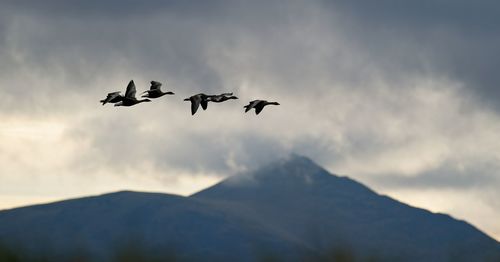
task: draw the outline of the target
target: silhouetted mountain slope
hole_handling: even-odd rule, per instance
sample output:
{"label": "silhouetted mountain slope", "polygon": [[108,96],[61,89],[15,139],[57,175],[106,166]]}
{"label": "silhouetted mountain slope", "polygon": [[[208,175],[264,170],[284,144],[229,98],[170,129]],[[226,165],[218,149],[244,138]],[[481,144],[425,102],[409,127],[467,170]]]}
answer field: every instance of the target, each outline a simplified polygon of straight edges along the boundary
{"label": "silhouetted mountain slope", "polygon": [[210,257],[214,259],[250,260],[266,248],[273,250],[293,249],[296,245],[273,234],[272,230],[266,229],[255,223],[244,223],[242,219],[232,216],[217,208],[201,204],[195,200],[175,195],[129,192],[120,192],[111,194],[65,201],[44,205],[33,206],[0,212],[0,241],[28,250],[33,254],[47,253],[49,258],[61,259],[72,253],[83,252],[94,258],[109,261],[113,251],[132,246],[160,256],[173,255],[181,259],[194,259]]}
{"label": "silhouetted mountain slope", "polygon": [[500,253],[499,244],[494,240],[465,222],[454,219],[447,215],[435,214],[425,210],[411,207],[385,196],[377,194],[361,184],[346,177],[334,176],[308,159],[300,156],[293,156],[289,159],[280,161],[267,166],[245,176],[232,177],[191,197],[202,199],[214,205],[252,217],[259,222],[288,233],[317,250],[325,252],[333,248],[347,248],[364,257],[374,255],[385,258],[422,261],[477,261],[476,259],[498,258]]}
{"label": "silhouetted mountain slope", "polygon": [[412,207],[378,194],[351,179],[330,174],[307,158],[293,156],[287,159],[276,162],[250,173],[229,178],[214,186],[188,197],[163,194],[122,192],[15,209],[0,212],[0,243],[21,247],[33,254],[44,254],[49,258],[66,259],[71,252],[95,259],[108,260],[113,257],[113,252],[121,247],[138,248],[148,254],[158,254],[168,257],[174,256],[181,260],[223,260],[254,261],[271,256],[289,260],[301,260],[326,258],[329,253],[339,251],[351,253],[358,259],[378,258],[385,261],[500,261],[500,244],[465,222],[443,215]]}

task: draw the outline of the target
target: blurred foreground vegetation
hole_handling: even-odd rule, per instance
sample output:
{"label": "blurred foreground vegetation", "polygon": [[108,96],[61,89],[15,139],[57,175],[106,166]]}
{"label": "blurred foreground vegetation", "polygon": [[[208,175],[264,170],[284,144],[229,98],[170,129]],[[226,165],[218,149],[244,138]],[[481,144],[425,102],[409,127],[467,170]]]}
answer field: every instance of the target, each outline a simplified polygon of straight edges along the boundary
{"label": "blurred foreground vegetation", "polygon": [[[54,256],[53,254],[31,254],[20,249],[13,248],[0,244],[0,262],[50,262],[54,261],[71,262],[80,262],[107,261],[107,259],[103,259],[96,260],[88,253],[83,250],[71,252],[71,254]],[[214,261],[209,258],[187,258],[179,256],[172,250],[155,254],[144,249],[139,246],[131,245],[125,245],[116,249],[109,261],[118,262],[159,262],[182,261]],[[337,249],[333,249],[325,254],[310,255],[312,254],[305,255],[297,260],[302,261],[348,262],[363,261],[384,261],[371,258],[357,259],[355,255],[349,250]],[[283,261],[288,261],[278,254],[263,252],[256,252],[256,261],[274,262]]]}
{"label": "blurred foreground vegetation", "polygon": [[[0,243],[0,262],[50,262],[54,261],[67,262],[92,262],[96,261],[125,262],[159,262],[182,261],[225,261],[222,259],[215,259],[207,257],[200,257],[196,258],[179,256],[174,250],[170,250],[158,252],[150,252],[138,245],[128,244],[117,247],[110,259],[98,259],[91,255],[83,249],[74,251],[64,255],[44,254],[30,254],[30,252],[26,252],[22,249],[10,247]],[[298,257],[296,261],[307,262],[366,262],[389,261],[407,261],[403,258],[381,258],[377,256],[369,256],[359,257],[348,248],[332,248],[326,252],[319,254],[314,254],[308,253]],[[290,261],[282,254],[271,253],[262,251],[256,251],[254,261],[273,262]],[[495,262],[500,262],[500,258],[496,258],[488,261]],[[247,260],[243,257],[242,260]],[[449,260],[454,262],[454,259]]]}

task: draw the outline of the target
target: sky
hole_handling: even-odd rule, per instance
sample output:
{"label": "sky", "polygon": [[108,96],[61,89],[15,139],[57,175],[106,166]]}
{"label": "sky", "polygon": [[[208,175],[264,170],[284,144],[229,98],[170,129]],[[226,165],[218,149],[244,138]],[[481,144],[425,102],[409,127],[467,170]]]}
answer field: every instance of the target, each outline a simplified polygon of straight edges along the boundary
{"label": "sky", "polygon": [[[0,8],[0,209],[126,189],[163,192],[187,195],[209,186],[228,176],[251,170],[265,163],[295,153],[309,157],[333,173],[351,177],[376,190],[406,203],[466,220],[500,241],[500,94],[498,69],[500,65],[500,1],[433,0],[407,1],[290,0],[126,1],[24,1],[2,0]],[[177,94],[127,108],[99,105],[108,92],[123,91],[132,78],[140,92],[147,89],[151,80],[163,82],[163,88]],[[240,99],[209,105],[208,109],[191,117],[189,103],[181,100],[199,92],[211,93],[234,92]],[[243,106],[254,98],[281,102],[279,106],[266,108],[259,116],[243,112]]]}

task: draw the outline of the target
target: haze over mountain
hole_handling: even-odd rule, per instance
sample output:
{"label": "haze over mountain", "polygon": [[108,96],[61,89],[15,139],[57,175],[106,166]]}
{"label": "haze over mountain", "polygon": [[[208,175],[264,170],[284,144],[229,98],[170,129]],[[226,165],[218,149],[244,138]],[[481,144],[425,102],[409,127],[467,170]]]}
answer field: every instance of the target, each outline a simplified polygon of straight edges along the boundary
{"label": "haze over mountain", "polygon": [[341,250],[361,260],[378,258],[382,260],[401,261],[500,261],[500,244],[496,241],[467,223],[443,214],[437,214],[421,209],[411,207],[385,196],[379,195],[361,184],[348,178],[332,175],[309,159],[301,156],[293,155],[288,158],[275,162],[251,172],[229,178],[216,185],[188,197],[156,193],[122,192],[8,210],[0,212],[0,241],[6,245],[24,251],[35,256],[41,256],[51,259],[67,259],[76,253],[93,260],[111,260],[115,255],[114,250],[129,246],[139,248],[147,253],[162,256],[173,256],[181,260],[203,259],[251,261],[261,260],[269,256],[289,260],[319,259]]}

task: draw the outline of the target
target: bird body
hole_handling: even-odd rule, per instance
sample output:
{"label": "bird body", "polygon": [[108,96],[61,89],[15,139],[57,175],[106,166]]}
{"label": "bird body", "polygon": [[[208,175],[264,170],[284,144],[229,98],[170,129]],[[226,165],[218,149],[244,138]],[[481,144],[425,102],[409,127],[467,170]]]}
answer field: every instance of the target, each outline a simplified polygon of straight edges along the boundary
{"label": "bird body", "polygon": [[265,106],[270,105],[281,105],[277,102],[269,102],[265,100],[252,100],[254,101],[250,101],[248,105],[244,106],[245,110],[245,113],[252,109],[253,108],[255,108],[255,112],[257,116],[261,111],[262,111]]}
{"label": "bird body", "polygon": [[118,102],[113,106],[131,106],[144,102],[149,102],[152,100],[146,99],[138,100],[136,97],[136,89],[135,84],[133,80],[131,80],[128,85],[126,91],[125,96],[121,99],[122,100]]}
{"label": "bird body", "polygon": [[154,81],[150,81],[151,85],[149,90],[144,91],[142,97],[151,98],[158,98],[168,94],[169,95],[174,95],[174,93],[169,91],[165,92],[164,93],[161,89],[162,84],[160,82]]}
{"label": "bird body", "polygon": [[232,99],[238,99],[238,97],[234,96],[233,97],[233,93],[222,93],[224,94],[216,95],[212,95],[208,97],[208,101],[212,102],[219,103]]}

